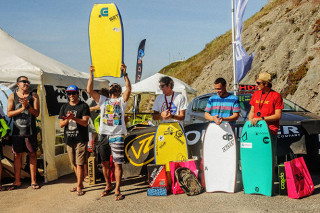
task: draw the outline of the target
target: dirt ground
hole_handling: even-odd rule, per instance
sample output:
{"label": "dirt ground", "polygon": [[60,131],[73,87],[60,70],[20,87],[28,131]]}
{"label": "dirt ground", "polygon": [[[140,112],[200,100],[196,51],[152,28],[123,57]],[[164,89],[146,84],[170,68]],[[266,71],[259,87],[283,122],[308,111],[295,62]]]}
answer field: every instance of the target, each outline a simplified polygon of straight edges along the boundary
{"label": "dirt ground", "polygon": [[29,186],[29,182],[24,182],[22,186],[18,189],[13,191],[4,191],[0,192],[0,206],[1,212],[43,212],[47,213],[54,212],[150,212],[270,212],[320,212],[320,173],[311,174],[316,188],[314,194],[309,197],[301,199],[291,199],[286,196],[279,196],[268,197],[260,195],[247,195],[242,191],[233,194],[227,193],[206,193],[196,196],[188,196],[184,194],[159,197],[148,197],[146,192],[148,185],[144,176],[125,179],[123,182],[122,192],[125,196],[124,200],[115,202],[113,193],[105,197],[99,197],[104,188],[104,183],[102,182],[92,186],[85,184],[84,195],[80,196],[68,191],[75,185],[75,175],[68,175],[60,178],[56,181],[45,184],[38,190],[34,190]]}

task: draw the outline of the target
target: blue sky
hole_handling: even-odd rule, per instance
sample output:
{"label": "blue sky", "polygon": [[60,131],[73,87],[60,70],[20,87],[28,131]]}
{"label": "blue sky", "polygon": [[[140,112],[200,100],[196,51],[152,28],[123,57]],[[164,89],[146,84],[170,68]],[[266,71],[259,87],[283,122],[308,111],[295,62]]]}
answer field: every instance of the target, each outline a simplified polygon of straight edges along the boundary
{"label": "blue sky", "polygon": [[[139,44],[142,39],[147,38],[145,52],[142,79],[154,74],[168,64],[181,59],[187,59],[201,51],[205,46],[215,38],[231,29],[231,0],[202,0],[198,1],[184,0],[115,0],[123,19],[125,47],[124,60],[127,65],[129,77],[133,81],[135,74],[137,50]],[[88,38],[88,23],[91,10],[94,3],[111,3],[111,1],[67,0],[46,1],[42,0],[0,0],[1,4],[0,11],[0,27],[19,41],[44,54],[80,71],[87,72],[90,65],[90,58]],[[257,13],[269,0],[249,0],[245,15],[245,19]],[[110,82],[115,80],[109,78]]]}

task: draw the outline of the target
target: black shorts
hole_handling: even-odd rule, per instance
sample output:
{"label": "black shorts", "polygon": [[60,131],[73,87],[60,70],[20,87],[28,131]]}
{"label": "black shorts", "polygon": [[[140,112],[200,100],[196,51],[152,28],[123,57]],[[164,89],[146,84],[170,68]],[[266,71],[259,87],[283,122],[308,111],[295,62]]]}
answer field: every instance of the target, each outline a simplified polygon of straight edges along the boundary
{"label": "black shorts", "polygon": [[32,153],[36,152],[38,149],[38,145],[37,141],[36,136],[19,136],[13,135],[12,137],[11,135],[12,146],[13,152],[16,153],[24,153],[22,152]]}
{"label": "black shorts", "polygon": [[110,157],[112,153],[114,163],[120,164],[124,163],[124,136],[122,135],[109,136],[107,135],[100,135],[99,133],[98,141],[99,141],[96,147],[96,150],[98,158],[98,162],[110,161]]}

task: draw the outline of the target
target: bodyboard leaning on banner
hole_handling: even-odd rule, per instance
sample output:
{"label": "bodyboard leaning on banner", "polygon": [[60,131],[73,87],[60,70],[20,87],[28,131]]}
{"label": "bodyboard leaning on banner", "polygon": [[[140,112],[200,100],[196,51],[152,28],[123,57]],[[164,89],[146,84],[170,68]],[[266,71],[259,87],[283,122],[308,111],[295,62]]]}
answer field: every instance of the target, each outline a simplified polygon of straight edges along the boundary
{"label": "bodyboard leaning on banner", "polygon": [[179,123],[163,123],[159,125],[155,135],[154,142],[154,150],[155,162],[158,166],[158,164],[166,164],[166,171],[170,171],[169,161],[173,161],[186,160],[188,159],[188,152],[186,139],[182,128]]}
{"label": "bodyboard leaning on banner", "polygon": [[124,45],[123,38],[123,28],[121,16],[119,11],[115,4],[111,3],[112,4],[95,4],[91,12],[89,24],[89,38],[91,58],[92,65],[96,68],[94,73],[95,77],[111,76],[112,77],[121,77],[122,75],[120,68],[123,61],[123,49]]}
{"label": "bodyboard leaning on banner", "polygon": [[219,191],[235,193],[236,177],[237,156],[236,153],[236,143],[234,133],[229,123],[224,123],[217,125],[214,123],[210,123],[206,131],[204,138],[203,158],[206,189],[207,192],[215,192]]}
{"label": "bodyboard leaning on banner", "polygon": [[273,168],[274,166],[272,156],[272,144],[271,137],[269,131],[268,126],[265,121],[259,121],[254,127],[249,120],[244,125],[241,136],[240,150],[241,162],[242,174],[244,190],[245,194],[260,194],[268,196],[272,196],[273,174]]}

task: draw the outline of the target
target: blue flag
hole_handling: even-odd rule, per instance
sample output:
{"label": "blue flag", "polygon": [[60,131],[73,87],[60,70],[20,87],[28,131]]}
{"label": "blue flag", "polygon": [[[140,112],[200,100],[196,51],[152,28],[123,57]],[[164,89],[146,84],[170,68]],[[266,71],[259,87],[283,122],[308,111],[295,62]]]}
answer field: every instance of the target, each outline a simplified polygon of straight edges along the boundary
{"label": "blue flag", "polygon": [[241,36],[243,28],[243,17],[246,7],[248,0],[236,0],[236,6],[235,10],[236,16],[235,26],[236,30],[236,40],[235,38],[236,46],[236,78],[238,83],[245,77],[247,73],[251,68],[252,63],[254,56],[254,52],[250,57],[242,45],[241,40]]}

